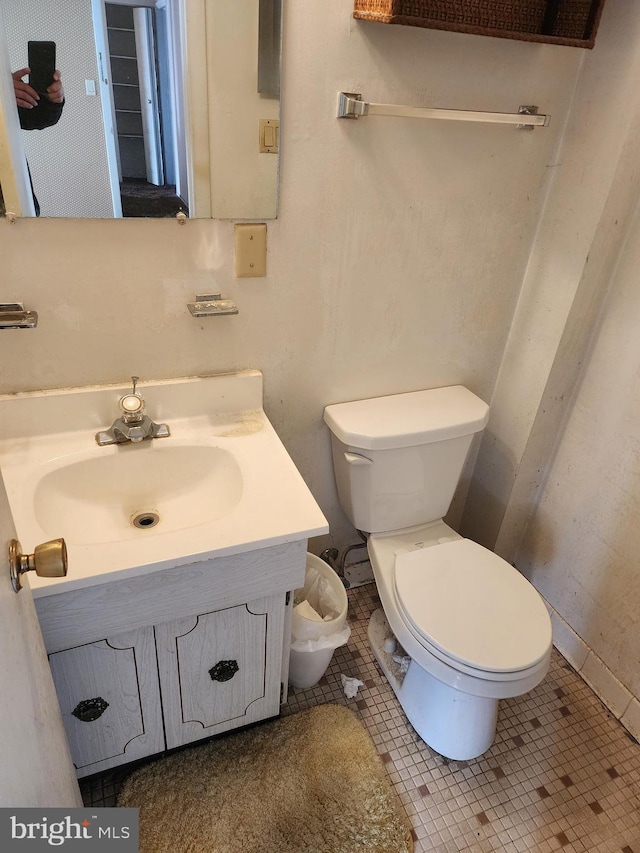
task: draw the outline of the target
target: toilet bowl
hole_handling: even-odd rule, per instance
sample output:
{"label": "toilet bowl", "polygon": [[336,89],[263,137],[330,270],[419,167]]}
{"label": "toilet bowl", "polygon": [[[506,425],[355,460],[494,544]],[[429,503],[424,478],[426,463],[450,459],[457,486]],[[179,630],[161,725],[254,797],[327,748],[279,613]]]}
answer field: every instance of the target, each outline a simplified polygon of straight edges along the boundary
{"label": "toilet bowl", "polygon": [[489,407],[462,386],[327,406],[324,417],[332,432],[333,459],[340,502],[357,529],[368,533],[367,546],[382,606],[371,618],[368,633],[373,652],[412,726],[427,744],[449,759],[468,760],[485,752],[494,740],[499,700],[528,692],[544,678],[549,666],[552,645],[550,617],[538,592],[515,568],[487,549],[455,533],[442,519],[451,501],[474,434],[485,426]]}
{"label": "toilet bowl", "polygon": [[[499,700],[524,694],[541,682],[548,670],[551,652],[551,626],[547,610],[535,589],[508,563],[470,540],[464,539],[442,522],[389,534],[373,534],[368,541],[368,549],[383,610],[372,619],[368,633],[373,652],[415,730],[434,750],[452,759],[468,760],[484,753],[494,740]],[[410,658],[409,669],[403,678],[392,658],[402,659],[404,653]],[[385,641],[393,635],[400,647],[393,655],[385,651]]]}

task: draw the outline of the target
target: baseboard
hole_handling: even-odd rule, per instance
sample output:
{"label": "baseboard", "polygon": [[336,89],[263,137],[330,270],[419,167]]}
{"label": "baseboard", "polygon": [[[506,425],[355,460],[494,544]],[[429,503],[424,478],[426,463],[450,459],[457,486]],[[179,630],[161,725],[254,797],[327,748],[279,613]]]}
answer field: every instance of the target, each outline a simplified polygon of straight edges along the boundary
{"label": "baseboard", "polygon": [[578,673],[608,709],[621,723],[635,740],[640,740],[640,700],[631,693],[616,677],[606,665],[549,603],[545,600],[552,622],[553,644],[559,652]]}

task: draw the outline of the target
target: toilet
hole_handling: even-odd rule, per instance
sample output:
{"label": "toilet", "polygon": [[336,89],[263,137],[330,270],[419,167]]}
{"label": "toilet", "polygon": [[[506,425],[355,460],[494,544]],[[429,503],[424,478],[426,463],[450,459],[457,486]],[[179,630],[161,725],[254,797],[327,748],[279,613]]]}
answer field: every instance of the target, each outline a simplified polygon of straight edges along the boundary
{"label": "toilet", "polygon": [[499,700],[524,694],[540,683],[548,671],[552,645],[551,624],[547,609],[534,587],[511,565],[489,550],[458,534],[444,522],[475,434],[485,429],[490,407],[466,388],[459,385],[328,405],[323,417],[331,432],[333,463],[340,504],[356,529],[367,535],[367,546],[382,607],[371,615],[367,634],[374,654],[415,731],[433,750],[450,759],[468,760],[484,753],[494,741]]}

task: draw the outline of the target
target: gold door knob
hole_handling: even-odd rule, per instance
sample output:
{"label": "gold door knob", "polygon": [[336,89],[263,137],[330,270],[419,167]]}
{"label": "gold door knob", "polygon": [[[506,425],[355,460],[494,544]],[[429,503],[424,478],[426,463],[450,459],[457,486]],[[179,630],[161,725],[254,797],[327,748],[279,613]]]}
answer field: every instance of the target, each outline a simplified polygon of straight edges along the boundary
{"label": "gold door knob", "polygon": [[25,572],[34,570],[39,577],[66,577],[68,568],[66,544],[63,538],[58,538],[41,544],[35,547],[33,555],[24,555],[19,541],[15,539],[11,540],[9,546],[9,562],[10,574],[13,588],[16,593],[22,588],[20,577]]}

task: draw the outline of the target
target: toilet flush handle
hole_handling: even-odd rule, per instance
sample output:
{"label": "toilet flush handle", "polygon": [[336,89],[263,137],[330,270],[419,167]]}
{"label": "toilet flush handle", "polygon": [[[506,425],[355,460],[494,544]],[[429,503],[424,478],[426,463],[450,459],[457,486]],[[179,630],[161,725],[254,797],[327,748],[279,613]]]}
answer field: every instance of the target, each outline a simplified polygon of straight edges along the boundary
{"label": "toilet flush handle", "polygon": [[351,465],[367,465],[372,464],[372,460],[362,455],[349,452],[345,452],[344,455],[346,461]]}

